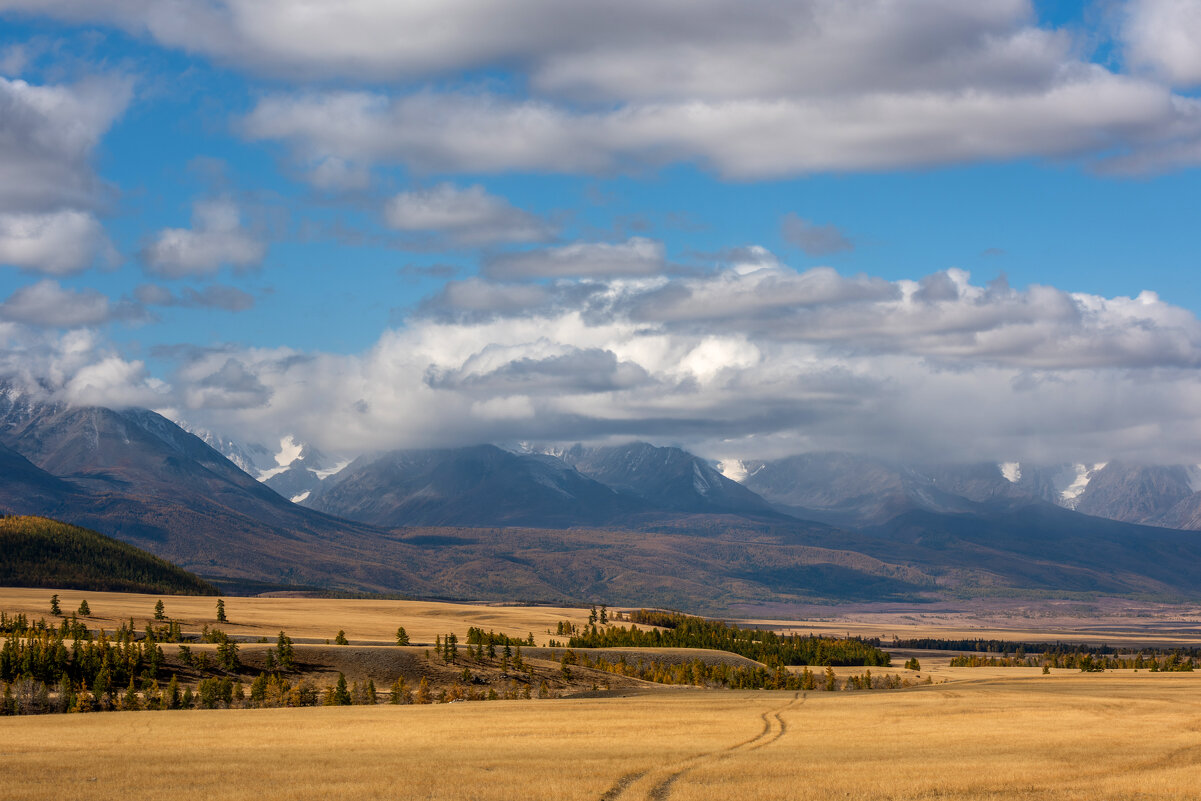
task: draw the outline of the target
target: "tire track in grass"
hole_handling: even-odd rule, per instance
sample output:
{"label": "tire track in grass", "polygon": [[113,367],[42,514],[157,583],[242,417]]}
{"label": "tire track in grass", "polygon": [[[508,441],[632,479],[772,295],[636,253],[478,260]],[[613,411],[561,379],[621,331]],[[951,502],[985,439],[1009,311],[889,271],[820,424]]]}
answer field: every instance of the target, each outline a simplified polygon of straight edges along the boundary
{"label": "tire track in grass", "polygon": [[[797,692],[790,701],[776,709],[762,712],[759,716],[764,725],[763,730],[752,738],[727,747],[689,757],[659,771],[656,781],[640,796],[649,801],[668,801],[674,784],[688,773],[704,764],[716,762],[763,747],[780,739],[787,732],[787,727],[781,715],[787,709],[804,701],[803,693]],[[600,797],[600,801],[618,801],[618,799],[639,797],[636,786],[653,771],[644,771],[640,773],[632,773],[622,777]]]}

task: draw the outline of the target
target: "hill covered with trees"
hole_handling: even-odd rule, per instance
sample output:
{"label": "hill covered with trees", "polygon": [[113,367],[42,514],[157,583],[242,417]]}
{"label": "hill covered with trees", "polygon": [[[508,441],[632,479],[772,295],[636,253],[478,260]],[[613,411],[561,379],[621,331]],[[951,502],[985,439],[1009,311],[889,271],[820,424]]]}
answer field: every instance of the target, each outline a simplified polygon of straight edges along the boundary
{"label": "hill covered with trees", "polygon": [[81,589],[85,590],[139,592],[162,594],[193,594],[216,595],[217,591],[213,586],[179,567],[128,544],[120,542],[97,532],[43,517],[25,516],[2,516],[0,524],[0,585]]}

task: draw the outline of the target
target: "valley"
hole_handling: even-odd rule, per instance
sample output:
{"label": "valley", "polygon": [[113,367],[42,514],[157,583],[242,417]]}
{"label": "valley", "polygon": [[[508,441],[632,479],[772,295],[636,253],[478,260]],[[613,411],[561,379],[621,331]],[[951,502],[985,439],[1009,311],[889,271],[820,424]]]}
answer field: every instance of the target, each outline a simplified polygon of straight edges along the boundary
{"label": "valley", "polygon": [[[4,765],[6,798],[39,801],[66,796],[101,800],[161,798],[180,786],[223,799],[374,798],[581,799],[719,799],[733,797],[891,799],[1085,799],[1192,798],[1201,757],[1201,672],[1101,671],[950,667],[950,653],[903,650],[880,672],[922,676],[898,689],[857,689],[850,680],[863,668],[835,667],[840,691],[748,691],[665,685],[571,668],[581,680],[544,698],[392,705],[383,691],[398,668],[427,670],[429,642],[448,632],[480,628],[537,640],[526,656],[547,678],[561,671],[549,643],[562,622],[587,625],[589,609],[380,600],[260,597],[226,598],[227,632],[240,640],[244,674],[263,669],[261,640],[284,628],[294,637],[297,660],[318,684],[333,681],[339,672],[356,685],[372,677],[381,693],[378,705],[130,711],[0,718],[0,764]],[[1201,608],[1145,605],[1130,611],[1055,604],[1017,606],[998,612],[976,609],[841,608],[824,619],[758,620],[755,625],[842,635],[1066,641],[1149,643],[1201,646]],[[92,626],[115,626],[133,616],[135,628],[151,622],[156,595],[59,591],[64,609],[88,599]],[[214,624],[213,597],[168,596],[164,612],[186,632]],[[0,588],[0,607],[8,614],[45,615],[48,594],[44,589]],[[450,682],[462,665],[494,682],[488,671],[465,655],[442,671]],[[396,624],[404,624],[414,646],[394,645]],[[901,657],[921,659],[917,672],[899,668]],[[340,629],[349,645],[325,644]],[[658,658],[712,657],[672,652]],[[590,684],[599,680],[613,683],[598,693]]]}

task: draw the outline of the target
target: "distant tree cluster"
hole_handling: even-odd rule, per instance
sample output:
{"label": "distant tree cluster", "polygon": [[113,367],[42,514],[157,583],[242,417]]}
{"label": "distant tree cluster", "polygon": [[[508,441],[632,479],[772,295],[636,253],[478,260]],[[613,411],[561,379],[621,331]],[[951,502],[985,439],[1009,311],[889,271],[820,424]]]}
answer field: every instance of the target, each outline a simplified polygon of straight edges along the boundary
{"label": "distant tree cluster", "polygon": [[839,665],[890,666],[891,656],[867,641],[855,638],[840,639],[810,635],[781,635],[774,632],[741,628],[723,622],[675,613],[641,610],[629,614],[631,622],[658,627],[652,629],[593,626],[572,637],[567,644],[571,648],[641,647],[648,648],[702,648],[728,651],[773,666],[810,665]]}
{"label": "distant tree cluster", "polygon": [[674,664],[640,660],[630,663],[623,655],[614,660],[569,650],[560,658],[563,664],[579,664],[585,667],[619,675],[670,685],[688,685],[713,688],[787,690],[794,691],[858,689],[891,689],[912,686],[913,682],[896,675],[872,675],[870,669],[863,674],[840,680],[829,665],[821,679],[806,667],[799,673],[785,670],[781,665],[774,668],[733,666],[721,663],[707,664],[700,659]]}
{"label": "distant tree cluster", "polygon": [[1050,642],[1024,642],[993,639],[894,638],[892,647],[909,649],[966,651],[1014,656],[1022,660],[1029,654],[1063,655],[1076,654],[1081,655],[1106,656],[1110,655],[1134,657],[1138,655],[1164,657],[1174,654],[1201,660],[1201,646],[1174,646],[1166,648],[1140,647],[1117,647],[1106,644],[1099,645],[1064,643],[1060,641]]}
{"label": "distant tree cluster", "polygon": [[1114,669],[1147,670],[1151,672],[1193,672],[1198,664],[1196,658],[1177,652],[1161,657],[1139,653],[1133,656],[1103,655],[1073,652],[1061,653],[1047,652],[1037,656],[988,657],[974,654],[953,657],[949,663],[951,667],[1036,667],[1070,669],[1077,669],[1083,672],[1098,672]]}

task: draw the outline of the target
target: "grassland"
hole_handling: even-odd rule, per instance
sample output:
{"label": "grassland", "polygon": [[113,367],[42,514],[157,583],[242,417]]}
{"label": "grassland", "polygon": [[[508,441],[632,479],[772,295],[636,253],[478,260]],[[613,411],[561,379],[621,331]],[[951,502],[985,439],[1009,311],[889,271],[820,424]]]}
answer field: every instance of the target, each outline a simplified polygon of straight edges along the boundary
{"label": "grassland", "polygon": [[[118,712],[0,718],[0,796],[15,801],[160,799],[181,793],[222,801],[304,799],[546,799],[714,801],[718,799],[1196,799],[1201,766],[1201,674],[1113,671],[1097,674],[1030,668],[951,668],[948,657],[922,653],[922,673],[935,683],[888,691],[749,692],[670,688],[629,681],[620,696],[432,705]],[[389,641],[400,623],[418,643],[470,625],[545,641],[557,620],[584,621],[588,610],[290,598],[228,598],[229,633],[270,636],[285,627],[313,660],[361,661],[368,676],[377,661],[405,651],[420,663],[422,646],[403,650],[369,643]],[[150,616],[156,596],[59,591],[64,609],[73,609],[85,594],[100,625],[133,617],[139,625]],[[184,629],[213,622],[213,598],[166,598],[168,615],[191,622]],[[46,613],[48,591],[0,589],[0,608],[37,617]],[[929,637],[984,630],[964,618],[912,630]],[[1005,630],[1030,640],[1048,632],[1014,623]],[[351,648],[324,645],[339,628],[346,631]],[[257,662],[256,646],[245,644],[244,661]],[[1114,619],[1113,630],[1125,630],[1134,623]]]}
{"label": "grassland", "polygon": [[[352,644],[394,644],[397,626],[403,626],[414,644],[433,644],[437,636],[453,631],[461,637],[469,626],[523,638],[533,632],[537,644],[546,645],[557,622],[568,619],[580,625],[587,621],[588,610],[576,607],[517,606],[406,601],[323,599],[313,598],[234,597],[224,599],[228,622],[219,625],[228,635],[252,639],[267,637],[273,641],[281,628],[298,643],[325,643],[342,630]],[[167,616],[180,622],[185,631],[197,631],[204,625],[216,625],[216,599],[209,597],[185,597],[64,590],[57,590],[63,611],[69,614],[86,598],[93,616],[86,621],[91,628],[105,627],[110,632],[132,616],[139,628],[152,617],[156,600],[163,600]],[[55,590],[0,587],[0,608],[11,614],[23,612],[33,619],[49,616],[49,597]]]}
{"label": "grassland", "polygon": [[721,799],[1195,799],[1201,758],[1201,677],[1142,675],[973,681],[886,693],[758,693],[670,691],[629,698],[484,703],[426,707],[371,707],[126,713],[0,719],[0,756],[6,797],[14,801],[159,799],[180,793],[218,800],[351,799],[668,799],[706,801]]}

